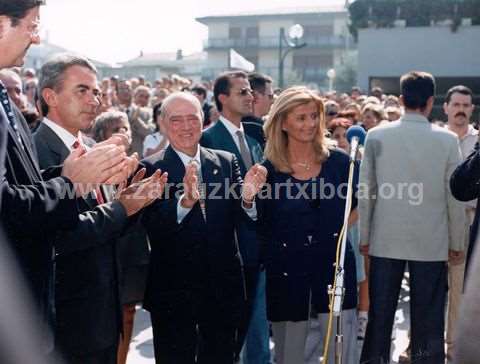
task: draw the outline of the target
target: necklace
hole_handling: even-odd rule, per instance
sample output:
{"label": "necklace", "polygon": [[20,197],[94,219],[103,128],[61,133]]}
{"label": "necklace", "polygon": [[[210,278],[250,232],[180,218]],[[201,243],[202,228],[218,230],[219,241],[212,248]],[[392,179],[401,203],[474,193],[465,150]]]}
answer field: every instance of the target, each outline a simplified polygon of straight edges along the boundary
{"label": "necklace", "polygon": [[311,169],[311,163],[305,162],[303,163],[299,162],[294,163],[296,164],[308,171]]}

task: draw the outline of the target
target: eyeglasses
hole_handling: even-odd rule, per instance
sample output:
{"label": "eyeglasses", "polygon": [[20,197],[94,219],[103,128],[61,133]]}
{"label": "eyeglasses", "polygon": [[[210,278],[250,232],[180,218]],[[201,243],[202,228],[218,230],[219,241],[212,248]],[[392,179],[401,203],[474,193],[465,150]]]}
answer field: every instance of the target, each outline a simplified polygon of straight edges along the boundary
{"label": "eyeglasses", "polygon": [[238,95],[243,96],[252,95],[253,93],[254,92],[250,89],[246,88],[242,88],[238,93]]}

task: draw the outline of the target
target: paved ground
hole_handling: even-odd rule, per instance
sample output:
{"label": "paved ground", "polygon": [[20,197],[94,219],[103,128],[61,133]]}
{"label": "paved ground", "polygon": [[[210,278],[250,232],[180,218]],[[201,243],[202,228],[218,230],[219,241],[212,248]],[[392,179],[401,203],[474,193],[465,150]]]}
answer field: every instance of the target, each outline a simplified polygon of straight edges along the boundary
{"label": "paved ground", "polygon": [[[152,331],[148,313],[142,309],[138,309],[135,319],[134,336],[131,344],[127,364],[154,364]],[[403,287],[396,316],[397,325],[396,326],[396,336],[392,346],[393,357],[394,361],[391,363],[397,363],[398,355],[405,349],[408,344],[409,310],[409,289],[404,279]],[[361,351],[361,342],[359,342],[359,347]]]}

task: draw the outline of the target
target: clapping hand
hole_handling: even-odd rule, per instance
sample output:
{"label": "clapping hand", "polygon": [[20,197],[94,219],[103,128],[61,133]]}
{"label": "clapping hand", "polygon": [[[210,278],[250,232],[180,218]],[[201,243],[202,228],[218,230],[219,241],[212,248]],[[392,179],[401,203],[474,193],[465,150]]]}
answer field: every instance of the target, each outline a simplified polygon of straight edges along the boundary
{"label": "clapping hand", "polygon": [[145,179],[143,179],[146,170],[143,168],[135,174],[129,186],[123,189],[123,183],[119,190],[117,197],[118,201],[124,206],[128,217],[136,213],[145,207],[149,205],[162,196],[168,177],[168,173],[166,172],[162,173],[161,170],[156,170],[153,175]]}
{"label": "clapping hand", "polygon": [[244,202],[249,208],[252,203],[255,197],[260,190],[266,182],[267,175],[267,171],[265,167],[258,164],[254,164],[246,174],[244,180],[242,188],[242,198]]}
{"label": "clapping hand", "polygon": [[68,177],[74,185],[77,197],[81,196],[95,189],[96,185],[104,183],[120,183],[126,174],[124,170],[129,165],[125,160],[127,157],[124,150],[124,147],[111,144],[101,146],[97,148],[87,151],[83,148],[78,148],[72,151],[69,156],[65,159],[62,171],[62,176]]}
{"label": "clapping hand", "polygon": [[186,172],[183,179],[184,189],[184,195],[181,201],[181,205],[186,208],[192,208],[195,204],[200,198],[200,194],[198,186],[198,168],[196,163],[190,163],[186,168]]}

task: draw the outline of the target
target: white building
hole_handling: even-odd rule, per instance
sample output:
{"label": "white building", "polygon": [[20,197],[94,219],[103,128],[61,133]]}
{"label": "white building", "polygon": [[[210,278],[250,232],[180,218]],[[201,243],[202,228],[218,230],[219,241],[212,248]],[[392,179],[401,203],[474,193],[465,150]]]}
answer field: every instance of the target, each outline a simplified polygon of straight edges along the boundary
{"label": "white building", "polygon": [[[76,53],[54,44],[50,43],[48,39],[37,45],[32,45],[29,50],[25,58],[25,68],[32,68],[38,71],[47,60],[57,54],[66,53]],[[109,65],[95,60],[89,59],[99,70],[105,67],[109,67]]]}
{"label": "white building", "polygon": [[142,53],[136,58],[120,63],[118,67],[101,68],[102,77],[117,75],[121,78],[126,78],[137,77],[142,74],[147,80],[152,81],[174,74],[178,74],[183,77],[191,79],[195,82],[201,81],[202,70],[206,67],[207,55],[203,52],[196,53],[189,55],[183,55],[182,50],[175,52],[151,53]]}
{"label": "white building", "polygon": [[303,41],[307,43],[306,47],[290,52],[285,60],[284,69],[285,84],[299,82],[314,83],[320,86],[325,86],[327,82],[327,69],[335,68],[343,62],[347,53],[356,47],[350,36],[347,25],[348,13],[343,6],[329,7],[320,7],[294,8],[231,14],[214,15],[197,18],[199,22],[208,26],[208,39],[203,46],[208,55],[208,67],[204,71],[204,78],[212,79],[221,72],[229,68],[229,50],[233,48],[251,62],[255,64],[257,70],[278,79],[280,30],[284,28],[287,34],[290,27],[295,24],[301,24],[304,29]]}
{"label": "white building", "polygon": [[359,30],[358,51],[359,73],[359,85],[366,90],[374,86],[381,86],[387,91],[394,93],[399,93],[399,77],[406,72],[413,70],[418,70],[430,72],[435,76],[440,94],[444,93],[449,87],[460,83],[469,86],[478,93],[480,89],[480,49],[478,45],[480,38],[480,26],[460,26],[454,33],[448,25],[423,27],[368,28]]}

